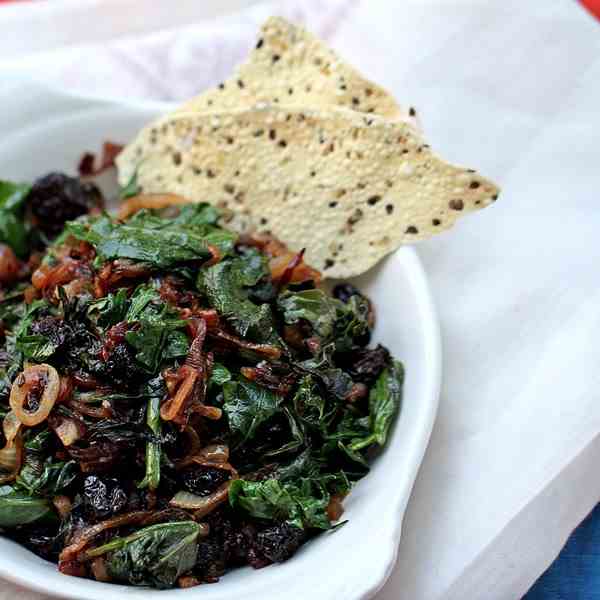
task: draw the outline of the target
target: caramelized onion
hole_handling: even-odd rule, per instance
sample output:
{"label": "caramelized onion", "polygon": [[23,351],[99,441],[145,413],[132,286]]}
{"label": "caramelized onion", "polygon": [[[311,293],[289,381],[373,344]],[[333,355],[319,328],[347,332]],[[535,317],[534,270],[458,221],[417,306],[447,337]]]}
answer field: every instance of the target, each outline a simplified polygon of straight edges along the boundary
{"label": "caramelized onion", "polygon": [[13,440],[17,437],[22,426],[22,424],[17,418],[14,412],[10,411],[4,418],[3,423],[3,431],[4,435],[7,445],[11,444]]}
{"label": "caramelized onion", "polygon": [[59,438],[63,445],[63,446],[68,447],[70,446],[81,438],[83,434],[82,430],[83,428],[79,421],[67,417],[61,419],[52,427],[55,433]]}
{"label": "caramelized onion", "polygon": [[[50,413],[58,397],[60,386],[60,378],[55,368],[47,364],[27,366],[17,377],[12,386],[10,396],[10,405],[17,419],[25,426],[32,427],[44,421]],[[29,411],[26,407],[28,395],[32,387],[40,384],[44,386],[43,392],[37,408],[33,411]]]}
{"label": "caramelized onion", "polygon": [[20,471],[23,460],[23,445],[20,432],[19,432],[14,439],[6,443],[5,447],[0,452],[0,484],[4,484],[13,481]]}
{"label": "caramelized onion", "polygon": [[120,207],[118,213],[118,218],[122,220],[126,219],[133,214],[143,209],[160,209],[172,206],[179,206],[192,203],[191,201],[181,196],[173,194],[141,194],[127,199]]}
{"label": "caramelized onion", "polygon": [[97,581],[104,582],[110,582],[111,578],[109,574],[107,569],[105,559],[100,556],[92,560],[90,564],[91,570],[94,577]]}
{"label": "caramelized onion", "polygon": [[220,467],[232,471],[232,467],[228,464],[229,456],[229,446],[222,444],[210,444],[201,449],[199,452],[188,452],[187,456],[176,463],[176,468],[179,469],[189,466],[191,464],[200,464],[206,466],[211,466]]}
{"label": "caramelized onion", "polygon": [[61,518],[61,519],[65,519],[70,513],[72,509],[72,503],[68,496],[60,495],[53,498],[52,502],[55,507]]}
{"label": "caramelized onion", "polygon": [[18,278],[21,265],[14,252],[7,244],[0,244],[0,284],[9,284],[13,282]]}
{"label": "caramelized onion", "polygon": [[184,491],[180,491],[173,497],[169,503],[170,506],[194,511],[194,519],[198,520],[203,518],[227,500],[231,481],[228,481],[223,484],[214,492],[207,496],[200,496]]}

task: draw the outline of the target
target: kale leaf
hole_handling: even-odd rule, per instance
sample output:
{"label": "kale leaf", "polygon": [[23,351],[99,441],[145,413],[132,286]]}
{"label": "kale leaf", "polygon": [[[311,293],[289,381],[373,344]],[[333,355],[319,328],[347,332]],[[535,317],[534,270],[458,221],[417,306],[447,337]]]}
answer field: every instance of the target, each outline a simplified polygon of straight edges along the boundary
{"label": "kale leaf", "polygon": [[197,287],[207,298],[210,305],[226,317],[238,334],[254,341],[261,342],[279,343],[278,337],[275,333],[272,311],[268,304],[257,305],[249,299],[249,293],[252,287],[268,274],[265,258],[256,251],[248,252],[243,256],[222,261],[210,267],[200,270],[197,282]]}
{"label": "kale leaf", "polygon": [[0,180],[0,242],[9,245],[18,256],[25,257],[28,251],[28,228],[23,220],[23,213],[26,198],[31,188],[30,184],[19,184],[3,180]]}
{"label": "kale leaf", "polygon": [[145,263],[156,269],[165,269],[174,267],[179,264],[195,261],[204,262],[212,256],[209,245],[216,246],[223,255],[230,252],[237,237],[230,232],[208,225],[190,225],[178,223],[152,215],[147,211],[140,211],[131,219],[125,223],[118,223],[105,214],[95,220],[69,222],[66,226],[66,231],[78,239],[86,241],[94,246],[99,257],[104,260],[125,258]]}
{"label": "kale leaf", "polygon": [[223,409],[227,416],[230,429],[234,437],[238,438],[240,445],[254,437],[260,425],[266,421],[280,410],[279,406],[280,400],[278,396],[269,390],[248,381],[229,381],[223,384],[223,392],[224,400]]}
{"label": "kale leaf", "polygon": [[332,297],[322,290],[318,289],[311,289],[297,292],[287,291],[279,296],[277,302],[278,308],[287,324],[297,324],[301,319],[307,321],[312,327],[314,334],[320,338],[322,346],[334,342],[336,352],[349,352],[356,346],[358,341],[369,331],[368,318],[369,305],[363,297],[356,295],[351,297],[348,303],[344,303]]}
{"label": "kale leaf", "polygon": [[15,527],[34,522],[53,514],[53,510],[48,500],[21,492],[12,486],[2,486],[0,489],[0,527],[9,528]]}
{"label": "kale leaf", "polygon": [[286,521],[300,528],[317,529],[331,529],[331,523],[327,515],[327,509],[331,496],[328,488],[333,489],[336,493],[347,492],[349,488],[349,484],[343,473],[339,475],[325,475],[312,478],[303,478],[293,481],[282,482],[276,479],[268,479],[256,482],[239,479],[232,482],[229,493],[230,504],[233,508],[240,509],[255,518],[277,521]]}
{"label": "kale leaf", "polygon": [[24,443],[25,456],[24,464],[17,478],[15,486],[19,491],[23,491],[32,496],[52,497],[64,491],[77,477],[78,469],[75,461],[59,461],[50,456],[46,456],[51,435],[51,430],[45,429]]}
{"label": "kale leaf", "polygon": [[140,586],[149,585],[162,589],[172,587],[180,576],[192,569],[196,561],[199,537],[205,534],[204,527],[192,521],[182,521],[157,524],[142,529],[126,537],[117,537],[106,544],[88,552],[89,557],[106,555],[106,564],[108,572],[114,580]]}
{"label": "kale leaf", "polygon": [[156,373],[164,361],[185,356],[189,348],[189,341],[183,330],[185,326],[185,321],[181,320],[176,312],[161,300],[157,290],[151,286],[139,286],[132,297],[126,316],[126,321],[136,324],[136,328],[126,333],[126,340],[136,351],[136,360],[150,373]]}

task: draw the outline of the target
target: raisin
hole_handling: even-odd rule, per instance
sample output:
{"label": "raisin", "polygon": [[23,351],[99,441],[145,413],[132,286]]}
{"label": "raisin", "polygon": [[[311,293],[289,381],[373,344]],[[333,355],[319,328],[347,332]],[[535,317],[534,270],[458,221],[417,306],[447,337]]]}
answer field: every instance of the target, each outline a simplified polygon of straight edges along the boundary
{"label": "raisin", "polygon": [[189,491],[200,496],[206,496],[213,492],[229,479],[230,476],[228,471],[214,467],[198,466],[183,472],[182,477],[184,487]]}
{"label": "raisin", "polygon": [[138,383],[143,376],[141,369],[135,358],[134,350],[124,342],[122,342],[113,348],[108,358],[99,368],[99,374],[104,377],[111,380],[111,383],[119,387],[129,387]]}
{"label": "raisin", "polygon": [[272,562],[282,562],[293,556],[300,546],[304,543],[306,536],[304,530],[285,522],[280,524],[270,527],[258,533],[255,547],[256,551],[267,559]]}
{"label": "raisin", "polygon": [[343,283],[335,286],[332,293],[334,297],[338,299],[344,303],[347,303],[353,295],[357,295],[362,296],[361,292],[354,286],[349,283]]}
{"label": "raisin", "polygon": [[51,238],[62,232],[65,223],[87,213],[94,208],[101,208],[104,204],[102,195],[99,189],[93,183],[82,183],[79,179],[70,177],[62,173],[51,173],[35,181],[27,198],[27,204],[35,225]]}
{"label": "raisin", "polygon": [[374,349],[365,348],[357,351],[352,355],[352,362],[348,367],[348,372],[354,381],[361,382],[369,385],[373,383],[386,366],[390,364],[390,354],[388,350],[381,345],[377,345]]}
{"label": "raisin", "polygon": [[47,316],[33,322],[30,327],[29,332],[33,335],[40,335],[46,337],[56,348],[56,350],[63,349],[72,342],[73,332],[70,326],[63,320],[58,317]]}
{"label": "raisin", "polygon": [[208,579],[213,579],[221,577],[225,572],[225,553],[223,548],[218,539],[212,537],[202,541],[198,545],[197,556],[194,573]]}
{"label": "raisin", "polygon": [[104,478],[94,475],[89,475],[84,479],[83,499],[86,509],[90,513],[96,518],[103,518],[120,512],[126,505],[128,501],[127,495],[116,479],[108,478]]}

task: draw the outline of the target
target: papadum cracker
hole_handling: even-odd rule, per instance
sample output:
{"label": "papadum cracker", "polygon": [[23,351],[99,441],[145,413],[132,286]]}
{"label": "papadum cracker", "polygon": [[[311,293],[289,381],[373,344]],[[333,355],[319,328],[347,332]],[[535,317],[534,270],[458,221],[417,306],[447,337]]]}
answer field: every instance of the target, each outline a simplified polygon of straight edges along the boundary
{"label": "papadum cracker", "polygon": [[232,77],[218,86],[185,103],[179,110],[183,112],[198,112],[251,107],[261,102],[283,105],[294,105],[324,109],[328,107],[342,107],[361,112],[377,114],[392,119],[414,120],[414,110],[405,110],[398,106],[394,98],[382,88],[366,79],[352,67],[341,60],[336,53],[307,31],[278,17],[270,17],[262,27],[258,41],[247,61],[238,67]]}
{"label": "papadum cracker", "polygon": [[137,171],[137,181],[145,193],[173,193],[231,210],[242,217],[241,228],[253,225],[260,231],[270,232],[294,250],[306,248],[306,262],[321,270],[326,277],[350,277],[364,272],[399,245],[428,237],[452,226],[458,217],[470,211],[485,207],[497,198],[498,187],[469,169],[452,166],[434,155],[417,130],[409,123],[342,108],[317,109],[308,107],[268,105],[260,107],[214,112],[176,113],[147,126],[117,159],[120,180],[123,185]]}

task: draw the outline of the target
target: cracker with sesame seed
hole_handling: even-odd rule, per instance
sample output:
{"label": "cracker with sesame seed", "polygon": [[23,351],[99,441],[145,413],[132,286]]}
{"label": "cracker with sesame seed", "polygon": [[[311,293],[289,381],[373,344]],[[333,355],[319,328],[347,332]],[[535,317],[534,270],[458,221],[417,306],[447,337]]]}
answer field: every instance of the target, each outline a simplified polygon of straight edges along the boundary
{"label": "cracker with sesame seed", "polygon": [[117,159],[120,182],[124,185],[137,170],[137,181],[145,193],[175,193],[194,201],[203,201],[234,211],[238,229],[252,227],[274,235],[295,251],[306,247],[306,262],[323,271],[325,277],[350,277],[364,272],[401,244],[429,237],[452,226],[460,216],[488,205],[498,197],[498,187],[471,170],[451,165],[434,155],[417,129],[407,122],[359,112],[342,107],[322,109],[271,105],[254,108],[241,108],[208,113],[175,113],[147,126]]}
{"label": "cracker with sesame seed", "polygon": [[189,101],[180,108],[180,112],[200,112],[248,107],[264,102],[270,104],[310,106],[323,109],[327,107],[343,107],[360,112],[371,113],[393,119],[405,119],[417,124],[414,108],[406,110],[400,107],[392,96],[382,88],[366,79],[352,67],[341,60],[339,56],[316,37],[305,30],[279,17],[271,17],[262,26],[256,46],[247,59],[227,81]]}

